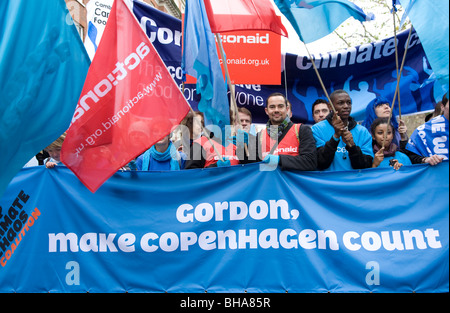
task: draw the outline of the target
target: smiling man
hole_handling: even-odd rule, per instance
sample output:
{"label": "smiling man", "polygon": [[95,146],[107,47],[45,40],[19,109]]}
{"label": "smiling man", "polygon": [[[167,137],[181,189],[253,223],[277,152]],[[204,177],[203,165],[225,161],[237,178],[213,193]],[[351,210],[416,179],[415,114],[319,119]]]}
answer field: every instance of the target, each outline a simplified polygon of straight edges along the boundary
{"label": "smiling man", "polygon": [[264,129],[257,134],[256,140],[249,140],[249,144],[250,156],[243,163],[262,161],[269,164],[275,169],[278,165],[283,170],[292,170],[309,171],[316,170],[317,166],[317,152],[313,135],[310,127],[305,125],[292,123],[288,115],[287,101],[284,95],[280,93],[274,93],[267,98],[265,111],[269,119]]}
{"label": "smiling man", "polygon": [[352,107],[352,101],[348,93],[343,90],[336,90],[329,96],[336,110],[336,115],[332,111],[324,121],[318,123],[313,126],[312,130],[316,143],[318,154],[318,169],[330,171],[359,169],[370,168],[372,165],[373,156],[372,143],[372,138],[367,129],[357,124],[355,120],[350,116]]}

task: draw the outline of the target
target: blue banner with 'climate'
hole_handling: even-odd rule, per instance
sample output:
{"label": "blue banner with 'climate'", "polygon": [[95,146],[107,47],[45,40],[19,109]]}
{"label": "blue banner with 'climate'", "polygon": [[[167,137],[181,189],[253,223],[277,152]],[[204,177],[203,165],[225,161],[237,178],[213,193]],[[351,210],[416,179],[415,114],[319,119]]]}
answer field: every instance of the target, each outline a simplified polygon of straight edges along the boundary
{"label": "blue banner with 'climate'", "polygon": [[301,292],[449,292],[449,176],[448,160],[433,168],[427,165],[404,166],[398,172],[390,168],[343,172],[302,172],[260,171],[259,164],[222,168],[173,172],[121,172],[116,174],[94,194],[87,190],[66,167],[48,169],[41,167],[23,169],[10,185],[0,202],[0,292]]}

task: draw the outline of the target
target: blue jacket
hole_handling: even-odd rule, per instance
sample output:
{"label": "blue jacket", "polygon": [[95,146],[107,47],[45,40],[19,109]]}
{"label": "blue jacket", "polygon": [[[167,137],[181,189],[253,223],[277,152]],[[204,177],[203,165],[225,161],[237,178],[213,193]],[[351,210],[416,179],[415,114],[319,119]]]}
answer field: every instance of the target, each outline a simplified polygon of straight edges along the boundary
{"label": "blue jacket", "polygon": [[397,151],[394,156],[390,157],[385,157],[378,167],[388,167],[390,166],[389,162],[393,159],[397,159],[399,163],[403,164],[404,165],[412,165],[412,163],[411,161],[407,155],[401,152]]}
{"label": "blue jacket", "polygon": [[318,170],[337,171],[371,168],[373,160],[372,137],[366,128],[357,124],[353,118],[349,117],[349,123],[348,128],[353,136],[355,146],[348,148],[341,138],[337,142],[333,137],[335,131],[331,124],[332,118],[332,113],[327,118],[327,119],[314,125],[312,129],[318,151]]}

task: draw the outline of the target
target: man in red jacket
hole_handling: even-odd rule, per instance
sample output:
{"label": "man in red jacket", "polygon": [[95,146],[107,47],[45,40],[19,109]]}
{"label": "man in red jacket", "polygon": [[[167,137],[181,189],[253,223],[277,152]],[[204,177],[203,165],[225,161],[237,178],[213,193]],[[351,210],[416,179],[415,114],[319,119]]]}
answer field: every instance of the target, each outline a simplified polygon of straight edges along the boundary
{"label": "man in red jacket", "polygon": [[[257,134],[256,140],[249,139],[248,148],[250,152],[248,157],[244,158],[240,163],[248,163],[261,161],[273,168],[279,166],[283,170],[289,170],[312,171],[317,169],[317,153],[315,141],[310,127],[302,124],[295,124],[291,122],[288,114],[287,101],[284,95],[280,93],[274,93],[267,98],[265,111],[268,116],[269,120],[266,125],[266,128]],[[242,155],[238,146],[238,156]]]}

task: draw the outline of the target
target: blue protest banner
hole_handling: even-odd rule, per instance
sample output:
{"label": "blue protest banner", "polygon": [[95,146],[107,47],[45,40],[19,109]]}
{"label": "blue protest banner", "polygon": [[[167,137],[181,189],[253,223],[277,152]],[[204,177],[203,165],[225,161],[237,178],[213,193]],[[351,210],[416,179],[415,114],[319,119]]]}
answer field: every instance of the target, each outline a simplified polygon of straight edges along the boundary
{"label": "blue protest banner", "polygon": [[41,167],[24,169],[17,175],[0,201],[0,292],[301,292],[449,292],[449,237],[448,160],[433,168],[427,165],[404,166],[398,171],[388,168],[341,172],[305,172],[259,171],[259,164],[222,168],[173,172],[118,172],[94,194],[90,193],[67,168],[59,167],[51,170]]}

